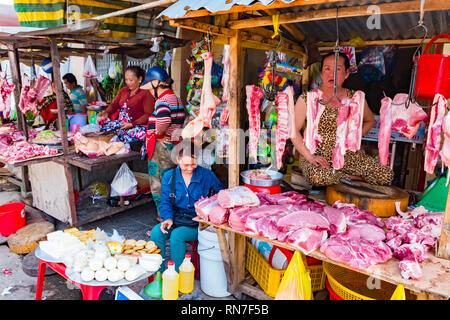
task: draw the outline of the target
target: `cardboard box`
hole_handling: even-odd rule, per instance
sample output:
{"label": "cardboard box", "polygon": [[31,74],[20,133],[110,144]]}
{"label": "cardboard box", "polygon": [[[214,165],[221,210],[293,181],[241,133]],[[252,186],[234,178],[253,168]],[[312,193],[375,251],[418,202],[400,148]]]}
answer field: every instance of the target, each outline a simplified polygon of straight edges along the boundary
{"label": "cardboard box", "polygon": [[150,188],[150,179],[149,174],[145,173],[137,172],[133,172],[138,183],[138,189]]}

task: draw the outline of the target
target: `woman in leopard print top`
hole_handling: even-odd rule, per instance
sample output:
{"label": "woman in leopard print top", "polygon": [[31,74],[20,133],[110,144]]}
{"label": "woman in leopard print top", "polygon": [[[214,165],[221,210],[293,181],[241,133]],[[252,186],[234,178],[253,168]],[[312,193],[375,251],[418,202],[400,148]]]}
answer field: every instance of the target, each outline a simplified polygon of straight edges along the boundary
{"label": "woman in leopard print top", "polygon": [[[337,119],[338,111],[340,104],[336,97],[326,106],[321,116],[318,127],[318,132],[322,139],[318,144],[317,148],[314,154],[311,153],[304,143],[301,130],[305,123],[306,115],[306,94],[302,94],[298,99],[295,106],[295,114],[296,136],[291,140],[296,148],[301,154],[299,164],[305,178],[314,186],[321,186],[337,184],[341,178],[356,180],[363,180],[372,184],[383,185],[387,185],[391,183],[394,176],[393,172],[389,167],[381,165],[378,159],[367,155],[360,151],[354,152],[347,150],[344,159],[344,167],[338,170],[333,169],[332,164],[332,152],[336,142]],[[323,84],[318,88],[322,91],[324,100],[328,100],[333,95],[334,83],[334,52],[325,56],[322,61],[321,77]],[[337,94],[340,100],[352,97],[354,92],[342,87],[343,82],[349,75],[349,61],[347,56],[343,53],[339,56],[337,87],[338,87]],[[362,137],[368,132],[375,122],[373,114],[365,101],[362,131]]]}

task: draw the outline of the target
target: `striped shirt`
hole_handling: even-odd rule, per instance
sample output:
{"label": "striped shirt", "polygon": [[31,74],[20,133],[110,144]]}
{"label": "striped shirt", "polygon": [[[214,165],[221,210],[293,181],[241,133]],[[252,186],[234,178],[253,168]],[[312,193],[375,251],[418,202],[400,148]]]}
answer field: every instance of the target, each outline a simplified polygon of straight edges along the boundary
{"label": "striped shirt", "polygon": [[170,124],[170,126],[167,130],[165,134],[166,136],[170,137],[172,141],[178,141],[177,137],[173,136],[172,135],[176,129],[180,129],[183,125],[185,120],[185,113],[184,108],[180,99],[174,94],[173,90],[169,89],[161,94],[158,98],[155,103],[155,108],[154,112],[150,116],[148,122],[147,131],[150,132],[156,130],[156,126],[166,124]]}
{"label": "striped shirt", "polygon": [[71,91],[69,95],[72,102],[75,113],[82,113],[83,111],[83,106],[87,106],[88,102],[86,94],[82,87],[79,84],[76,88]]}

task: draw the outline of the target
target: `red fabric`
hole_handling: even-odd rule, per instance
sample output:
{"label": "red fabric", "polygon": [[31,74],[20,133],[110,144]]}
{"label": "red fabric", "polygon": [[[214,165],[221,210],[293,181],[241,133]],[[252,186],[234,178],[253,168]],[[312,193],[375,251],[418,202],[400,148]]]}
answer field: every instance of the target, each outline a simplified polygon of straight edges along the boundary
{"label": "red fabric", "polygon": [[58,102],[54,101],[46,107],[42,109],[40,113],[44,121],[44,122],[49,123],[57,119],[59,115],[51,113],[50,110],[57,110],[57,103]]}
{"label": "red fabric", "polygon": [[125,103],[127,104],[128,114],[131,119],[133,125],[144,125],[148,122],[148,118],[154,110],[155,101],[153,97],[148,90],[138,89],[134,96],[130,97],[130,89],[127,87],[122,88],[106,110],[106,111],[110,117],[122,108]]}

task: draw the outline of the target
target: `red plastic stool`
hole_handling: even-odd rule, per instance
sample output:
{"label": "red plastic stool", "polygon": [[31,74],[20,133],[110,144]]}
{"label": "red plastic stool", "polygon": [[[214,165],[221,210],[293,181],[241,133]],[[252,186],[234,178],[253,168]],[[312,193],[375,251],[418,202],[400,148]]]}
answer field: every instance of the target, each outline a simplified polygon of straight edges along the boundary
{"label": "red plastic stool", "polygon": [[195,268],[194,274],[194,278],[197,280],[201,279],[200,278],[200,264],[199,255],[197,249],[198,245],[198,241],[186,241],[186,243],[190,245],[192,249],[192,256],[191,254],[192,259],[191,260]]}

